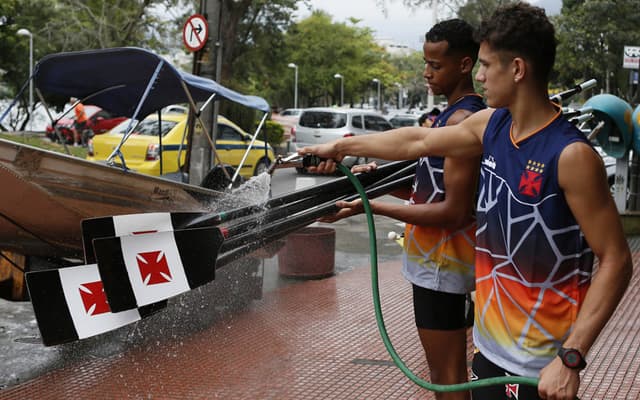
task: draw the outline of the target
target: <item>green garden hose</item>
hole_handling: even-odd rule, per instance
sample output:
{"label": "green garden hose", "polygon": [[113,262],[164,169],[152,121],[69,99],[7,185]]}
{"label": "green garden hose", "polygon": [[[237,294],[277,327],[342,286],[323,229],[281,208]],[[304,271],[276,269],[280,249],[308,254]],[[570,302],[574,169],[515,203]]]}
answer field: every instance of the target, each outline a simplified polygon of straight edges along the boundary
{"label": "green garden hose", "polygon": [[365,191],[359,180],[352,174],[348,168],[338,162],[338,169],[347,176],[356,189],[363,203],[364,213],[366,214],[369,233],[371,266],[372,292],[377,325],[384,344],[395,364],[409,379],[418,385],[428,390],[435,392],[446,392],[465,391],[487,386],[511,384],[521,384],[534,386],[538,386],[538,379],[534,378],[515,376],[511,376],[488,378],[464,383],[448,385],[434,384],[424,380],[414,374],[404,363],[395,350],[388,336],[385,326],[381,310],[378,280],[378,272],[377,249],[375,228],[372,211]]}

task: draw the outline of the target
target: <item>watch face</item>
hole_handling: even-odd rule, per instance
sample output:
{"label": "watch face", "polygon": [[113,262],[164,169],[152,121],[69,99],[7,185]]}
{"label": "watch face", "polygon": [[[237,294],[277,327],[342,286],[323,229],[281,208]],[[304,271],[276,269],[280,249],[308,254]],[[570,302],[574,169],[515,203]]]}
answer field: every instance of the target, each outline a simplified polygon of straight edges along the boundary
{"label": "watch face", "polygon": [[580,365],[581,357],[579,353],[577,351],[573,350],[569,350],[565,352],[564,357],[565,362],[569,368],[575,368]]}

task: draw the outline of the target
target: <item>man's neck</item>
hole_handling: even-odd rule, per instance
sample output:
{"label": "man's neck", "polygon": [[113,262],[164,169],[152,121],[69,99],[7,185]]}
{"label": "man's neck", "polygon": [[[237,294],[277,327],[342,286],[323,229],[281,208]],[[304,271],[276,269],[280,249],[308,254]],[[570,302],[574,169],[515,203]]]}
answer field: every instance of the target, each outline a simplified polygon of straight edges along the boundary
{"label": "man's neck", "polygon": [[551,121],[558,111],[551,103],[546,92],[541,90],[536,93],[520,90],[516,96],[513,103],[508,107],[512,116],[512,132],[514,140],[525,137],[540,129],[546,124]]}
{"label": "man's neck", "polygon": [[476,93],[474,87],[474,86],[472,81],[470,77],[469,79],[465,79],[461,80],[457,86],[449,93],[444,95],[447,99],[448,106],[453,104],[463,97],[472,93]]}

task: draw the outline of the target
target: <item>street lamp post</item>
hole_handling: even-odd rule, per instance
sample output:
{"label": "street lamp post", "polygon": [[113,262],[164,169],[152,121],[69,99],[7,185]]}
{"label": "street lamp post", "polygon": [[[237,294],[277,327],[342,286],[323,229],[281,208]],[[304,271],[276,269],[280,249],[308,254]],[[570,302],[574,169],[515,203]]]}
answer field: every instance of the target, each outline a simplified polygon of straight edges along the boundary
{"label": "street lamp post", "polygon": [[287,67],[295,69],[294,70],[294,108],[298,108],[298,67],[297,65],[293,63],[289,63]]}
{"label": "street lamp post", "polygon": [[380,101],[381,101],[380,94],[380,85],[381,83],[379,79],[375,78],[371,81],[377,83],[377,102],[378,110],[381,111],[382,109]]}
{"label": "street lamp post", "polygon": [[29,122],[29,128],[31,131],[33,115],[31,115],[33,110],[33,82],[31,78],[33,71],[33,36],[31,32],[24,28],[20,28],[16,33],[17,35],[22,36],[29,36],[29,115],[30,113]]}
{"label": "street lamp post", "polygon": [[397,82],[393,84],[397,87],[398,87],[398,102],[397,106],[399,110],[400,109],[402,108],[402,95],[403,89],[401,84]]}
{"label": "street lamp post", "polygon": [[340,106],[343,106],[344,102],[344,78],[341,74],[337,73],[334,76],[334,78],[342,80],[341,81],[340,102]]}

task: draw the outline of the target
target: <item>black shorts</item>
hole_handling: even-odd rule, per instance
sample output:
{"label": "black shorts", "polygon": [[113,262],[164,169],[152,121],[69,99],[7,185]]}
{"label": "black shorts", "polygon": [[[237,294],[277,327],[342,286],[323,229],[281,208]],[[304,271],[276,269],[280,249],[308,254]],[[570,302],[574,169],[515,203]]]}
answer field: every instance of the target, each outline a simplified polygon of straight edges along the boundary
{"label": "black shorts", "polygon": [[87,121],[80,122],[76,121],[74,121],[74,126],[77,132],[80,133],[87,127]]}
{"label": "black shorts", "polygon": [[466,295],[441,292],[413,285],[413,299],[415,322],[418,328],[438,330],[456,330],[466,328]]}
{"label": "black shorts", "polygon": [[[540,400],[537,387],[528,385],[516,384],[510,384],[506,385],[495,385],[472,390],[472,400]],[[479,352],[474,354],[472,366],[471,381],[488,378],[510,376],[517,376],[501,368],[490,361]]]}

